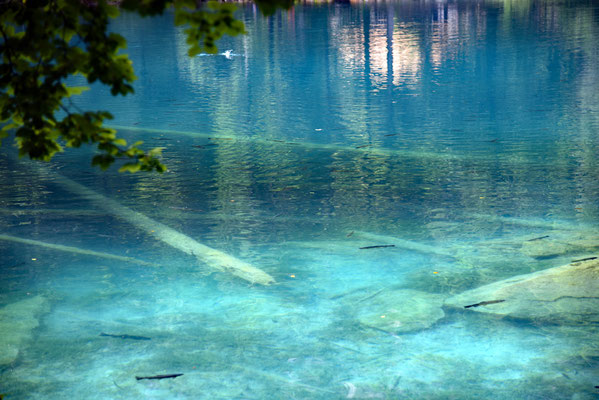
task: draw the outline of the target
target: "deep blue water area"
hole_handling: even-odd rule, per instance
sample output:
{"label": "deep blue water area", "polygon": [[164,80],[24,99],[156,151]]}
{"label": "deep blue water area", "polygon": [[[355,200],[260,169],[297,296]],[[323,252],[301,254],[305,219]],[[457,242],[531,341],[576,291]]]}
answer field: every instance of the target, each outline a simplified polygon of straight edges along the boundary
{"label": "deep blue water area", "polygon": [[[599,3],[592,1],[419,1],[301,4],[264,18],[252,4],[240,5],[236,15],[245,22],[247,34],[218,41],[219,53],[188,56],[183,28],[174,26],[172,13],[151,19],[123,13],[110,27],[125,37],[137,77],[134,95],[113,98],[108,89],[96,84],[72,101],[81,110],[109,110],[115,118],[107,123],[129,142],[144,140],[144,148],[161,147],[168,172],[160,174],[104,172],[90,166],[93,148],[69,149],[48,164],[17,160],[7,140],[0,149],[0,389],[7,399],[311,399],[373,398],[390,399],[595,399],[599,394],[599,337],[597,313],[581,314],[575,302],[549,316],[533,309],[528,315],[490,312],[451,306],[452,297],[487,284],[599,256]],[[256,267],[276,281],[264,286],[253,272],[241,277],[230,264]],[[135,380],[136,376],[183,373],[175,379]],[[151,340],[126,339],[119,335],[142,336]],[[598,302],[592,293],[579,302]],[[379,321],[397,317],[388,327]],[[599,289],[598,280],[586,286]],[[86,84],[79,76],[72,84]]]}

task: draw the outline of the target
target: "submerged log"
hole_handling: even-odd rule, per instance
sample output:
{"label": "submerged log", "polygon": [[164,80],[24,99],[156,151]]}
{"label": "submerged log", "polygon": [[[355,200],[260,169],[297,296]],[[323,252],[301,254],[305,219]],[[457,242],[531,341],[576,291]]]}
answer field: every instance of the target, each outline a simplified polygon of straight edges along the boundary
{"label": "submerged log", "polygon": [[91,215],[95,216],[100,215],[104,215],[104,213],[97,210],[75,209],[64,209],[42,208],[29,208],[16,207],[12,208],[0,208],[0,214],[4,214],[16,216],[43,215],[53,215],[65,216],[67,215],[72,216]]}
{"label": "submerged log", "polygon": [[0,240],[2,240],[31,245],[49,248],[55,250],[98,257],[122,261],[149,266],[157,266],[159,265],[130,257],[120,256],[107,253],[83,249],[75,247],[49,243],[41,241],[21,238],[3,234],[0,234]]}
{"label": "submerged log", "polygon": [[254,284],[268,285],[275,282],[274,278],[265,272],[249,264],[230,255],[202,244],[188,236],[127,207],[92,190],[87,187],[55,172],[53,176],[55,180],[68,190],[87,199],[97,206],[141,229],[167,244],[181,251],[194,256],[200,261],[205,263],[210,267],[219,271],[226,272]]}
{"label": "submerged log", "polygon": [[205,138],[211,140],[227,140],[273,146],[293,146],[308,149],[323,150],[327,150],[335,152],[366,153],[370,155],[389,156],[404,159],[427,159],[444,161],[453,160],[484,160],[484,157],[470,153],[442,152],[415,150],[397,149],[378,147],[345,145],[302,141],[300,142],[290,142],[280,140],[240,137],[233,133],[229,136],[216,136],[209,134],[198,132],[157,129],[140,127],[113,125],[109,127],[122,131],[167,134],[191,136],[195,139],[200,138]]}
{"label": "submerged log", "polygon": [[566,221],[556,220],[546,220],[539,218],[509,217],[489,214],[471,213],[468,216],[476,220],[480,220],[490,222],[495,222],[512,225],[535,228],[540,228],[561,231],[577,231],[584,230],[585,226]]}

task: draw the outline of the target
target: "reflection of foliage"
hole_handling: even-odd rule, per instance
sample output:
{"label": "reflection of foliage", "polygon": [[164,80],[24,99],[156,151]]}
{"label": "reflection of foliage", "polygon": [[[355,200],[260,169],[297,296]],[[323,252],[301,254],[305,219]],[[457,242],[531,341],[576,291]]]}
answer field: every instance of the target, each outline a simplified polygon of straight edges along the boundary
{"label": "reflection of foliage", "polygon": [[[125,39],[117,33],[107,33],[109,20],[119,15],[119,9],[105,0],[91,2],[59,0],[3,1],[3,11],[0,20],[0,51],[1,55],[0,104],[2,127],[0,131],[0,140],[14,133],[20,156],[27,155],[33,159],[48,161],[65,147],[78,147],[86,143],[97,143],[100,153],[93,158],[92,164],[105,169],[118,158],[129,160],[120,169],[129,171],[150,170],[165,171],[165,166],[159,161],[160,147],[145,152],[139,148],[141,141],[128,145],[124,139],[117,137],[116,131],[103,126],[104,120],[113,118],[108,111],[80,111],[67,100],[70,96],[79,94],[87,87],[68,87],[64,81],[71,76],[81,74],[90,83],[98,81],[110,87],[113,95],[133,93],[134,70],[128,56],[118,52],[127,46]],[[143,1],[123,0],[118,7],[145,16],[161,14],[172,5],[175,11],[175,24],[188,26],[186,31],[190,57],[202,51],[213,53],[217,51],[215,43],[223,34],[236,35],[245,32],[243,23],[232,16],[236,6],[209,2],[198,8],[193,0],[178,0],[172,3],[162,0],[147,0]],[[287,7],[292,3],[279,0],[261,0],[258,5],[267,13],[272,13],[278,7]]]}
{"label": "reflection of foliage", "polygon": [[244,24],[233,17],[233,11],[237,8],[231,4],[212,2],[207,3],[208,10],[191,10],[185,7],[181,7],[181,3],[175,3],[175,25],[189,25],[190,27],[184,30],[187,35],[187,42],[190,47],[189,52],[190,57],[196,55],[203,51],[210,53],[216,53],[217,49],[215,42],[225,34],[235,36],[241,33],[245,33]]}

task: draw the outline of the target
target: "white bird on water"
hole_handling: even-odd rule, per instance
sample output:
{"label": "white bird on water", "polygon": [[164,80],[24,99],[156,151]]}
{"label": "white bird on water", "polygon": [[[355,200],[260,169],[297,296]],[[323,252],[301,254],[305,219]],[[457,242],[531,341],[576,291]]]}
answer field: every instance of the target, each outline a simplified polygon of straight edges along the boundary
{"label": "white bird on water", "polygon": [[[219,55],[223,56],[228,59],[232,59],[234,55],[235,56],[239,56],[239,54],[235,54],[232,49],[230,49],[218,54]],[[201,56],[212,56],[216,54],[210,54],[202,53],[198,55]]]}

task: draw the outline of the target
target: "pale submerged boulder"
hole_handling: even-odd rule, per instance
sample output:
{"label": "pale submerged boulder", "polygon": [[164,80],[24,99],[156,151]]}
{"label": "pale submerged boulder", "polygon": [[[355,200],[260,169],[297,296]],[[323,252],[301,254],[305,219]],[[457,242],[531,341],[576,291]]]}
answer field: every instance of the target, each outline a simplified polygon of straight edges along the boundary
{"label": "pale submerged boulder", "polygon": [[49,308],[48,303],[45,297],[39,295],[34,297],[29,298],[10,304],[0,309],[0,365],[10,364],[17,358],[19,351],[26,342],[32,338],[32,331],[39,326],[38,318],[42,313],[47,312]]}
{"label": "pale submerged boulder", "polygon": [[599,249],[599,236],[590,234],[578,234],[565,236],[545,235],[522,242],[521,252],[526,255],[535,258],[549,258],[569,254],[574,254],[592,251]]}
{"label": "pale submerged boulder", "polygon": [[582,323],[599,321],[599,258],[589,257],[590,259],[574,262],[569,264],[511,278],[473,289],[447,299],[444,305],[461,308],[471,306],[469,310],[518,318],[563,323]]}
{"label": "pale submerged boulder", "polygon": [[441,307],[445,296],[407,289],[402,290],[384,291],[358,304],[357,317],[358,321],[364,326],[392,333],[404,333],[428,328],[445,315]]}

